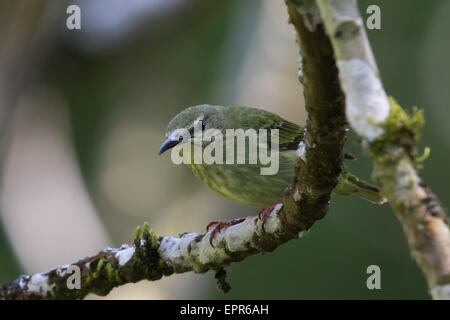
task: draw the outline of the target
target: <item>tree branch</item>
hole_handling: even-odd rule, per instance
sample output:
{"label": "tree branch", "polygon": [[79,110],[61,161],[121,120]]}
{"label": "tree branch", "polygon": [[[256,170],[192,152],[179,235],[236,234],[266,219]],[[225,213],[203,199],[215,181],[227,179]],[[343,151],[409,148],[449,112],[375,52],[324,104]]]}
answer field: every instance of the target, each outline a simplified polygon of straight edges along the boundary
{"label": "tree branch", "polygon": [[[185,233],[178,238],[172,237],[157,237],[145,223],[143,228],[138,227],[133,246],[123,245],[118,249],[106,248],[94,256],[82,259],[75,263],[56,268],[46,273],[36,274],[32,276],[24,275],[0,287],[0,299],[80,299],[91,293],[106,295],[115,287],[128,283],[134,283],[144,279],[153,281],[158,280],[163,276],[191,271],[198,273],[203,273],[212,270],[219,271],[232,262],[237,262],[252,254],[273,250],[277,246],[287,240],[285,236],[279,219],[276,213],[282,208],[280,203],[272,212],[273,216],[266,223],[263,232],[261,220],[257,217],[249,217],[242,223],[226,228],[216,235],[214,241],[214,248],[210,243],[210,231],[203,235],[195,233]],[[72,266],[79,267],[80,288],[78,289],[69,286],[75,274]]]}
{"label": "tree branch", "polygon": [[332,43],[337,61],[340,81],[346,96],[346,115],[353,129],[364,139],[366,147],[369,151],[374,165],[373,177],[378,182],[402,225],[412,254],[425,275],[432,297],[436,299],[450,299],[450,236],[445,212],[436,197],[417,174],[419,158],[417,154],[416,145],[424,122],[422,113],[416,110],[412,116],[408,116],[393,99],[389,101],[383,88],[375,61],[356,4],[354,0],[339,1],[327,0],[317,0],[326,29]]}
{"label": "tree branch", "polygon": [[299,147],[299,160],[293,185],[287,188],[281,204],[275,206],[263,230],[261,221],[256,217],[248,217],[241,223],[224,229],[214,238],[214,248],[210,243],[211,230],[205,234],[185,233],[178,238],[170,237],[158,238],[145,227],[143,233],[139,229],[133,246],[123,246],[118,249],[106,248],[95,256],[86,258],[73,264],[80,268],[81,282],[81,289],[69,289],[67,283],[72,274],[68,273],[69,264],[46,273],[21,277],[0,287],[0,299],[53,299],[82,298],[91,292],[105,296],[112,288],[126,283],[139,281],[143,279],[156,280],[174,273],[181,273],[190,271],[201,273],[211,270],[219,271],[218,280],[224,287],[223,268],[231,263],[240,261],[250,255],[273,250],[284,242],[299,237],[299,233],[309,229],[319,219],[323,218],[327,212],[331,192],[337,183],[337,179],[341,171],[345,138],[345,126],[344,97],[339,85],[338,72],[334,60],[332,47],[318,15],[318,9],[313,1],[305,1],[302,5],[293,0],[286,0],[290,21],[296,30],[303,62],[299,74],[304,87],[305,103],[309,114],[304,142]]}
{"label": "tree branch", "polygon": [[300,79],[304,89],[305,104],[308,114],[306,130],[303,146],[306,152],[304,162],[300,160],[296,172],[296,181],[289,198],[296,200],[296,206],[300,208],[301,216],[296,209],[287,217],[290,224],[297,225],[302,230],[309,229],[315,221],[324,217],[327,211],[332,189],[336,186],[338,177],[341,171],[343,158],[343,148],[345,141],[345,127],[346,123],[344,97],[339,84],[338,71],[335,63],[331,44],[326,34],[314,1],[302,1],[286,0],[289,18],[296,31],[299,46],[301,61],[299,68]]}

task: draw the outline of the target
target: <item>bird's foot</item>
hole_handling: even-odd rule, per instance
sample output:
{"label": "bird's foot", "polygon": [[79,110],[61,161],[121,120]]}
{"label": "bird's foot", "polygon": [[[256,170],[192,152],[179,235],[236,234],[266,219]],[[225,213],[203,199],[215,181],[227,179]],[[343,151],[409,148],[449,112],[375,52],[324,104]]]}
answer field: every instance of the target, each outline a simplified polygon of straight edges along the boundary
{"label": "bird's foot", "polygon": [[277,205],[282,203],[281,201],[277,201],[270,205],[270,206],[263,208],[260,209],[258,215],[259,218],[262,222],[262,229],[265,233],[265,229],[264,227],[267,220],[270,216],[271,212],[274,210]]}
{"label": "bird's foot", "polygon": [[212,247],[214,247],[213,242],[212,242],[217,232],[219,232],[224,228],[241,223],[246,219],[244,218],[236,218],[238,219],[234,219],[226,221],[213,221],[209,223],[206,228],[208,232],[211,227],[215,228],[211,231],[210,237],[210,243]]}

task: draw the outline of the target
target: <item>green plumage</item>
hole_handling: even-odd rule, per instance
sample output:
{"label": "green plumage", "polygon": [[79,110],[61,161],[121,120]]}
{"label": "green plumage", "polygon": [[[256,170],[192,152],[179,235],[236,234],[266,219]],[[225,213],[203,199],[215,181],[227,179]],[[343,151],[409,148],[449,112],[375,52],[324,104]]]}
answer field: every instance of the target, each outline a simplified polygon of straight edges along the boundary
{"label": "green plumage", "polygon": [[[222,106],[200,105],[185,109],[171,120],[167,129],[166,136],[173,140],[175,129],[185,129],[192,133],[195,121],[202,121],[204,131],[212,128],[217,129],[226,137],[226,129],[253,129],[257,131],[261,129],[268,129],[267,134],[270,142],[270,130],[278,128],[279,150],[279,171],[273,175],[261,175],[261,169],[262,165],[259,160],[256,164],[249,164],[247,160],[245,164],[224,164],[193,164],[189,164],[195,176],[213,190],[230,199],[254,207],[265,207],[281,199],[286,187],[290,185],[293,181],[296,165],[298,160],[297,149],[304,135],[304,129],[297,125],[284,119],[277,115],[261,109],[237,106]],[[333,191],[338,194],[355,194],[374,203],[381,203],[385,201],[379,193],[378,189],[368,184],[347,172],[343,172],[339,178],[339,183]],[[192,136],[192,140],[171,142],[168,146],[167,142],[161,147],[160,154],[176,144],[195,143],[196,138]],[[259,148],[270,148],[270,143],[265,146],[259,145]],[[228,151],[224,145],[224,156]],[[203,149],[209,143],[203,142]],[[246,160],[249,154],[246,148]]]}

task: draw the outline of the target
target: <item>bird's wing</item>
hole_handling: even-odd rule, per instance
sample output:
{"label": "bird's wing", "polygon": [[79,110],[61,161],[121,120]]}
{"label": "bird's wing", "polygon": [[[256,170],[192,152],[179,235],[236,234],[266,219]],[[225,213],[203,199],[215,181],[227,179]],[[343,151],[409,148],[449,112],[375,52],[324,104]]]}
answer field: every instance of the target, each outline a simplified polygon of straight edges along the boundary
{"label": "bird's wing", "polygon": [[267,129],[269,130],[267,139],[269,144],[273,141],[271,141],[272,131],[270,130],[277,129],[278,131],[278,142],[280,151],[287,150],[297,150],[299,142],[303,139],[304,135],[304,128],[303,128],[296,124],[286,120],[276,115],[263,113],[260,117],[256,117],[255,121],[260,122],[257,126],[261,129]]}
{"label": "bird's wing", "polygon": [[233,123],[237,124],[241,127],[245,129],[251,128],[256,130],[261,129],[268,129],[267,138],[270,147],[272,129],[278,129],[279,151],[288,150],[296,150],[300,141],[304,138],[304,130],[305,129],[296,124],[286,120],[279,116],[271,112],[261,109],[246,107],[234,107],[232,114]]}
{"label": "bird's wing", "polygon": [[279,151],[286,150],[297,150],[299,142],[303,139],[304,135],[304,129],[296,124],[283,119],[281,121],[277,121],[275,125],[269,129],[278,129],[279,135]]}

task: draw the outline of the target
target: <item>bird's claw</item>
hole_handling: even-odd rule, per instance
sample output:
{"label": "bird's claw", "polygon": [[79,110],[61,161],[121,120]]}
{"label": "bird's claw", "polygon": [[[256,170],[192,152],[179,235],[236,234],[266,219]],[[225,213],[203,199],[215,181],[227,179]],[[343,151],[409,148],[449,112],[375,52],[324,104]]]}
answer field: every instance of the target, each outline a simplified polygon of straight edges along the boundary
{"label": "bird's claw", "polygon": [[259,218],[262,222],[262,229],[265,233],[265,224],[267,220],[270,216],[271,212],[274,210],[277,205],[281,203],[281,201],[278,201],[274,203],[267,207],[263,208],[260,209],[258,215]]}
{"label": "bird's claw", "polygon": [[213,221],[208,224],[206,228],[207,231],[209,231],[210,227],[214,226],[214,228],[211,233],[209,241],[211,246],[214,248],[215,247],[213,244],[213,240],[217,232],[220,232],[223,228],[238,224],[244,221],[246,219],[244,218],[236,218],[238,219],[234,219],[226,221]]}

